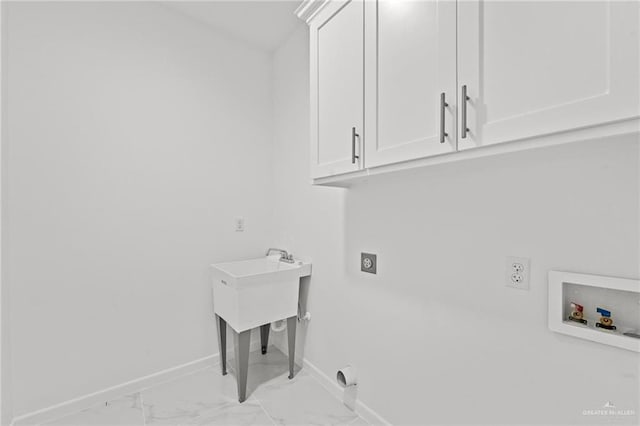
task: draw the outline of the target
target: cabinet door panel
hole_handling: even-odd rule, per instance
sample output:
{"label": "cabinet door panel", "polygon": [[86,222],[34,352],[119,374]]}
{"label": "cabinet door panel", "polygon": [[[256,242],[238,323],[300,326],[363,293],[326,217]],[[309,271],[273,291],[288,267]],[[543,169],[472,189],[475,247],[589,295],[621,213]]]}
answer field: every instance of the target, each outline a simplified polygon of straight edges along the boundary
{"label": "cabinet door panel", "polygon": [[[452,1],[378,0],[365,3],[365,62],[366,123],[365,166],[370,167],[455,151],[456,129],[455,121],[456,113],[456,3]],[[441,118],[440,93],[444,93],[448,105],[444,110],[446,139],[440,144]]]}
{"label": "cabinet door panel", "polygon": [[467,112],[467,126],[469,132],[466,138],[459,137],[458,146],[463,149],[554,133],[638,116],[638,4],[634,2],[597,0],[593,1],[480,1],[460,1],[458,9],[458,73],[460,86],[466,85],[468,91]]}
{"label": "cabinet door panel", "polygon": [[[324,8],[311,26],[311,103],[312,151],[311,156],[313,177],[323,177],[358,170],[360,166],[360,160],[352,161],[352,127],[361,136],[363,132],[363,66],[364,44],[363,1],[352,0],[345,2],[333,2]],[[360,150],[361,138],[356,138],[356,148],[358,156]]]}

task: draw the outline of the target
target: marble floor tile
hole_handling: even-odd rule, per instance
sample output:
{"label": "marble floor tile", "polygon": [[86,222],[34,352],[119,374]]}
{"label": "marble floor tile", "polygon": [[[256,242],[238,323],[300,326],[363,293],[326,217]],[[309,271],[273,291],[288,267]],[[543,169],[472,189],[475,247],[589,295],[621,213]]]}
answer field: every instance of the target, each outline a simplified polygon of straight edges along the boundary
{"label": "marble floor tile", "polygon": [[[284,354],[279,350],[274,347],[269,347],[268,353],[263,355],[260,351],[252,352],[249,357],[249,363],[247,383],[247,395],[251,395],[260,387],[274,380],[284,377],[288,377],[289,372],[288,361],[288,356]],[[235,369],[233,359],[229,366],[230,373],[235,377]]]}
{"label": "marble floor tile", "polygon": [[229,425],[248,426],[252,425],[261,426],[273,426],[275,424],[256,400],[248,400],[241,404],[237,403],[231,404],[222,408],[203,414],[196,423],[197,425],[216,426],[231,426]]}
{"label": "marble floor tile", "polygon": [[235,378],[230,375],[222,376],[219,369],[210,367],[143,391],[141,395],[145,416],[146,424],[198,424],[202,417],[206,416],[219,409],[232,405],[238,404]]}
{"label": "marble floor tile", "polygon": [[232,359],[228,366],[229,374],[222,376],[218,365],[200,370],[131,395],[102,404],[45,424],[60,426],[82,426],[101,425],[108,426],[181,425],[240,425],[272,426],[277,425],[345,425],[362,426],[368,424],[345,407],[342,403],[322,387],[318,381],[307,373],[296,368],[296,375],[293,380],[288,380],[288,357],[274,347],[269,347],[269,352],[263,356],[259,351],[250,354],[248,380],[248,399],[241,405],[237,399],[237,390]]}
{"label": "marble floor tile", "polygon": [[46,423],[47,426],[51,425],[62,426],[88,426],[93,425],[116,426],[143,426],[144,422],[143,411],[141,406],[139,394],[134,394],[110,401],[105,404],[89,408],[68,416]]}
{"label": "marble floor tile", "polygon": [[357,418],[347,425],[352,426],[369,426],[369,423],[368,423],[363,419],[361,417],[357,417]]}
{"label": "marble floor tile", "polygon": [[332,396],[313,378],[302,370],[295,376],[293,380],[289,380],[285,377],[280,377],[258,388],[254,394],[269,416],[279,425],[342,425],[350,423],[358,418],[356,414],[345,407],[343,403]]}

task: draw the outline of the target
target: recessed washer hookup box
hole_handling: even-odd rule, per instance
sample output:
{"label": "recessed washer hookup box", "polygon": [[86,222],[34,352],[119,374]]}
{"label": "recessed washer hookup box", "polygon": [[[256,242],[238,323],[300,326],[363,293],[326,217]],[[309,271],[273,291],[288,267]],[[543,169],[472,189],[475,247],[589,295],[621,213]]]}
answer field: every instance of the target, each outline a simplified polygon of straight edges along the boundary
{"label": "recessed washer hookup box", "polygon": [[548,326],[552,331],[625,349],[640,352],[640,280],[556,271],[549,271],[549,295]]}

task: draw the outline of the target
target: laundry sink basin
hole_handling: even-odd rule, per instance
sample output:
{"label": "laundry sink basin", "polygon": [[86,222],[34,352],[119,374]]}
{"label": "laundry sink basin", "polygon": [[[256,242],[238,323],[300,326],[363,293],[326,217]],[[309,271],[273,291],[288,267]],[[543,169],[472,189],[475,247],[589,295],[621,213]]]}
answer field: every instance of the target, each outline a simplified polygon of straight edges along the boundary
{"label": "laundry sink basin", "polygon": [[299,284],[300,278],[311,274],[311,262],[295,259],[293,263],[282,261],[279,256],[265,256],[267,257],[215,264],[211,265],[213,281],[213,301],[215,314],[223,318],[237,333],[279,320],[297,315]]}

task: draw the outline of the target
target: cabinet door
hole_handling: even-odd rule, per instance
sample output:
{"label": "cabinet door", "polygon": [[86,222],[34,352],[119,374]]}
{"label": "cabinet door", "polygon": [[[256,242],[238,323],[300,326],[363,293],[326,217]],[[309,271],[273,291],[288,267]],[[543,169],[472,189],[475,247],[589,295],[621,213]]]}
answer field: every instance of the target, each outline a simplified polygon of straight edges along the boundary
{"label": "cabinet door", "polygon": [[311,57],[311,162],[312,178],[323,177],[359,170],[362,162],[361,147],[363,131],[364,112],[363,97],[364,25],[363,18],[364,8],[361,0],[331,2],[321,10],[310,25]]}
{"label": "cabinet door", "polygon": [[[467,86],[466,114],[468,133],[464,138],[462,127],[464,114],[460,114],[459,148],[463,149],[521,139],[636,117],[639,109],[638,56],[638,26],[639,14],[637,2],[613,0],[569,1],[476,1],[458,2],[458,76],[460,88]],[[460,99],[460,111],[464,108]]]}
{"label": "cabinet door", "polygon": [[416,1],[412,0],[378,0],[365,3],[365,98],[366,124],[365,167],[376,166],[456,151],[456,2],[451,0]]}

